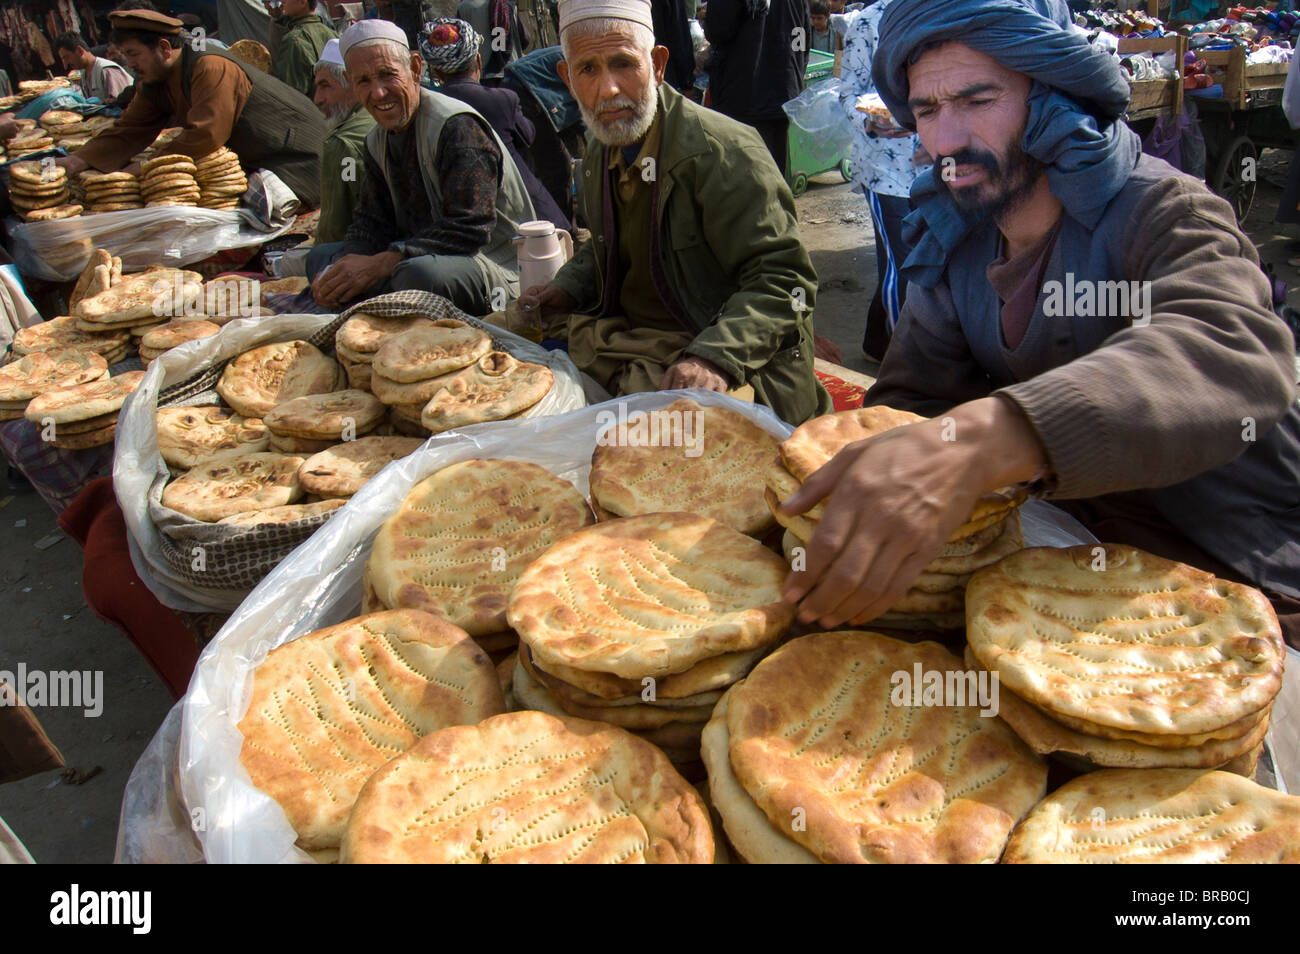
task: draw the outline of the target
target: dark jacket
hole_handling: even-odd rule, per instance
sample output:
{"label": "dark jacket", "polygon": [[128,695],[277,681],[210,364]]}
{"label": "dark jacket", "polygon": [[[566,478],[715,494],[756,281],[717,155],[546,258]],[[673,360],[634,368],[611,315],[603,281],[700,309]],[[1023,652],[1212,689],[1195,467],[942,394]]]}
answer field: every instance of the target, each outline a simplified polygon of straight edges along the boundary
{"label": "dark jacket", "polygon": [[[646,254],[657,254],[654,267],[663,280],[683,325],[697,332],[685,351],[719,366],[735,382],[752,384],[757,400],[793,425],[832,410],[830,398],[813,373],[813,320],[818,277],[800,238],[792,194],[754,130],[692,102],[664,83],[661,88],[663,128],[657,166],[657,234],[645,237]],[[617,248],[618,236],[604,234],[606,148],[588,136],[581,197],[592,234],[553,281],[575,298],[577,311],[608,314],[613,292],[607,288],[607,243]]]}
{"label": "dark jacket", "polygon": [[559,228],[570,229],[570,223],[551,195],[532,171],[529,160],[535,133],[534,124],[523,115],[518,95],[510,89],[487,87],[471,80],[456,79],[446,83],[439,91],[469,105],[481,115],[497,133],[517,166],[539,218],[552,222]]}
{"label": "dark jacket", "polygon": [[656,43],[669,49],[669,58],[664,79],[677,90],[684,90],[692,86],[694,74],[694,50],[689,27],[689,19],[684,0],[651,0],[652,16]]}
{"label": "dark jacket", "polygon": [[751,5],[761,7],[763,0],[710,0],[703,27],[713,52],[709,75],[710,105],[717,110],[742,121],[765,121],[785,118],[782,105],[802,92],[812,30],[807,0],[771,0],[766,12],[754,15],[749,12]]}

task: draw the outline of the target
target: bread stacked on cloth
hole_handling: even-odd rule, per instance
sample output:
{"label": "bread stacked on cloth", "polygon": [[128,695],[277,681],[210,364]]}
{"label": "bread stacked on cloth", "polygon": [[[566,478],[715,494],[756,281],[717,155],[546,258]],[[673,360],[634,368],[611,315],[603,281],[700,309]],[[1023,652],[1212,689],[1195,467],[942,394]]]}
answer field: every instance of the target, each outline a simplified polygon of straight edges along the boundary
{"label": "bread stacked on cloth", "polygon": [[[142,272],[119,277],[118,281],[112,281],[108,288],[87,295],[71,309],[77,321],[77,327],[87,331],[128,331],[137,338],[149,330],[167,322],[175,315],[192,313],[202,291],[201,278],[198,272],[162,267],[153,267]],[[101,262],[94,267],[100,275]],[[96,256],[104,250],[96,250]],[[91,291],[100,286],[91,286]]]}
{"label": "bread stacked on cloth", "polygon": [[332,392],[344,386],[342,370],[336,362],[307,341],[297,340],[269,344],[246,351],[227,364],[216,386],[217,392],[232,408],[245,417],[261,419],[278,405],[297,397]]}
{"label": "bread stacked on cloth", "polygon": [[1222,770],[1115,770],[1097,771],[1072,780],[1040,802],[1012,834],[1003,863],[1040,864],[1175,863],[1300,864],[1300,797],[1278,792]]}
{"label": "bread stacked on cloth", "polygon": [[164,323],[148,330],[140,336],[138,348],[140,356],[146,367],[163,354],[175,347],[190,341],[212,336],[221,330],[218,324],[202,319],[179,318]]}
{"label": "bread stacked on cloth", "polygon": [[130,335],[126,332],[87,332],[77,326],[77,319],[70,316],[59,316],[15,332],[12,346],[14,354],[20,357],[36,353],[71,349],[99,355],[110,365],[122,360],[126,357]]}
{"label": "bread stacked on cloth", "polygon": [[497,654],[507,653],[519,642],[507,621],[507,602],[523,570],[549,547],[594,521],[585,500],[573,485],[534,464],[514,461],[473,459],[448,466],[417,484],[376,535],[363,578],[363,612],[410,607],[439,615],[468,632],[484,650]]}
{"label": "bread stacked on cloth", "polygon": [[22,215],[25,221],[53,220],[74,217],[82,212],[81,206],[69,204],[69,188],[66,170],[53,164],[52,159],[49,163],[36,161],[16,162],[9,166],[9,197],[14,209]]}
{"label": "bread stacked on cloth", "polygon": [[215,151],[195,161],[196,172],[195,176],[199,189],[198,205],[203,208],[216,209],[234,209],[238,207],[242,196],[247,190],[248,182],[237,155],[225,146],[221,146]]}
{"label": "bread stacked on cloth", "polygon": [[44,128],[35,127],[27,129],[22,129],[6,143],[7,154],[11,157],[18,158],[54,148],[55,142]]}
{"label": "bread stacked on cloth", "polygon": [[163,489],[161,501],[164,506],[197,520],[213,523],[238,514],[281,508],[296,503],[303,495],[296,476],[304,458],[272,452],[253,452],[210,459],[193,467]]}
{"label": "bread stacked on cloth", "polygon": [[452,318],[443,318],[432,321],[422,321],[407,330],[385,338],[371,359],[371,391],[384,403],[393,407],[393,424],[407,435],[418,436],[427,433],[421,421],[422,410],[440,387],[439,378],[470,365],[491,350],[492,341],[488,334],[468,324]]}
{"label": "bread stacked on cloth", "polygon": [[687,511],[711,518],[744,534],[761,539],[777,525],[765,499],[763,481],[779,446],[774,438],[743,415],[729,409],[701,405],[689,399],[680,399],[665,407],[628,421],[621,427],[615,423],[598,437],[589,479],[594,510],[600,520],[662,512]]}
{"label": "bread stacked on cloth", "polygon": [[[963,662],[934,642],[907,643],[871,632],[832,632],[799,637],[774,652],[721,699],[704,733],[703,751],[712,799],[733,847],[750,863],[992,863],[999,859],[1012,830],[1046,792],[1047,765],[998,719],[983,715],[976,688],[964,680]],[[920,684],[901,685],[899,673],[922,682],[965,687],[950,697],[928,698]]]}
{"label": "bread stacked on cloth", "polygon": [[84,117],[79,113],[67,110],[50,110],[40,116],[38,123],[53,140],[55,144],[71,151],[86,145],[97,133],[113,124],[113,120],[107,117]]}
{"label": "bread stacked on cloth", "polygon": [[[1017,508],[1028,497],[1024,487],[1011,487],[979,498],[969,519],[954,531],[940,555],[928,565],[902,600],[875,621],[881,626],[914,629],[957,629],[964,623],[965,586],[974,572],[1024,547]],[[813,419],[798,427],[780,446],[779,455],[767,473],[767,502],[777,521],[788,529],[783,542],[788,556],[810,541],[827,504],[824,499],[805,514],[790,517],[778,512],[778,505],[797,492],[804,481],[848,445],[898,427],[925,420],[922,416],[881,406],[855,409]]]}
{"label": "bread stacked on cloth", "polygon": [[41,436],[55,447],[73,450],[113,444],[118,415],[124,401],[138,387],[144,376],[144,372],[134,371],[119,375],[47,391],[31,401],[25,411],[26,419],[50,431]]}
{"label": "bread stacked on cloth", "polygon": [[336,357],[346,372],[350,387],[371,391],[371,366],[375,353],[387,338],[415,327],[429,320],[419,315],[392,317],[355,313],[340,325],[335,335]]}
{"label": "bread stacked on cloth", "polygon": [[780,589],[788,569],[777,555],[757,541],[710,518],[684,513],[661,513],[606,521],[578,531],[550,548],[523,571],[511,597],[507,618],[521,640],[513,687],[515,698],[524,704],[606,722],[632,730],[663,748],[674,762],[688,767],[699,761],[699,736],[723,690],[739,679],[787,632],[795,609],[782,601]]}
{"label": "bread stacked on cloth", "polygon": [[1285,654],[1277,619],[1270,603],[1259,591],[1124,545],[1088,546],[1026,549],[975,575],[967,589],[967,635],[972,663],[999,675],[1002,716],[1030,747],[1088,767],[1161,768],[1207,768],[1227,765],[1249,776],[1268,726],[1270,707],[1281,686]]}
{"label": "bread stacked on cloth", "polygon": [[269,432],[271,449],[282,452],[315,453],[368,434],[386,419],[386,407],[370,393],[353,388],[330,392],[304,395],[281,402],[263,416],[263,421]]}
{"label": "bread stacked on cloth", "polygon": [[197,168],[191,157],[179,154],[168,154],[146,160],[141,164],[140,190],[147,207],[187,205],[192,206],[197,204],[201,194],[196,178]]}
{"label": "bread stacked on cloth", "polygon": [[[333,860],[357,798],[372,775],[428,734],[453,726],[475,724],[505,711],[502,693],[490,660],[462,630],[434,616],[411,609],[370,614],[299,637],[271,651],[253,673],[250,705],[237,727],[244,738],[239,758],[254,784],[277,801],[297,834],[297,844],[321,860]],[[399,806],[392,805],[377,820],[397,821]],[[432,806],[422,801],[409,809],[416,814]]]}
{"label": "bread stacked on cloth", "polygon": [[682,863],[711,864],[714,859],[714,838],[704,802],[655,747],[618,728],[577,719],[559,718],[538,712],[517,712],[493,716],[480,723],[435,730],[371,775],[357,798],[343,836],[340,859],[344,863]]}
{"label": "bread stacked on cloth", "polygon": [[84,173],[79,177],[84,191],[87,211],[93,214],[144,208],[144,201],[140,179],[133,174],[120,171],[106,174],[92,173]]}
{"label": "bread stacked on cloth", "polygon": [[270,434],[261,420],[246,418],[229,409],[216,406],[159,408],[156,413],[158,440],[161,455],[170,467],[185,471],[216,458],[268,451]]}
{"label": "bread stacked on cloth", "polygon": [[75,348],[62,348],[28,354],[0,368],[0,421],[16,420],[23,417],[30,402],[46,392],[108,378],[109,371],[105,358],[92,352]]}
{"label": "bread stacked on cloth", "polygon": [[299,472],[299,481],[305,492],[326,499],[347,499],[354,495],[386,466],[415,452],[423,443],[422,439],[398,436],[365,436],[329,448],[314,454],[305,461]]}

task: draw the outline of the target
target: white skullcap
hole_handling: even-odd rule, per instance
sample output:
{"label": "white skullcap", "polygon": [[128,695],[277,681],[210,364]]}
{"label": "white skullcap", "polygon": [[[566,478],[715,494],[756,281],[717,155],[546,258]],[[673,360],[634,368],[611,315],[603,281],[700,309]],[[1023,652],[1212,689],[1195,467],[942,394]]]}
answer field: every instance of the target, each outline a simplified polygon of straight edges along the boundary
{"label": "white skullcap", "polygon": [[642,24],[653,31],[654,28],[650,0],[560,0],[558,5],[559,29],[561,33],[569,26],[581,20],[601,18],[620,19]]}
{"label": "white skullcap", "polygon": [[378,40],[390,40],[398,43],[404,48],[409,50],[409,42],[405,31],[392,22],[381,19],[359,20],[345,30],[338,41],[340,52],[343,57],[353,48],[363,43]]}
{"label": "white skullcap", "polygon": [[327,64],[341,66],[345,66],[340,49],[340,42],[338,38],[332,38],[327,41],[318,59],[318,64]]}

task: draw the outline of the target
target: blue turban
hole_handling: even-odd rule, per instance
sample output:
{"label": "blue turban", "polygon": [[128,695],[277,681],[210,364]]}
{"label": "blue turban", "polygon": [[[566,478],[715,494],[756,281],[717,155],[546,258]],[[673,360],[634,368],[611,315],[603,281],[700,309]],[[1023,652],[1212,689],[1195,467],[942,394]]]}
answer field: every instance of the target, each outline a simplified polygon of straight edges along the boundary
{"label": "blue turban", "polygon": [[[908,59],[919,46],[954,41],[991,57],[1008,69],[1027,75],[1033,82],[1027,101],[1029,112],[1022,148],[1045,165],[1051,191],[1063,203],[1067,215],[1093,229],[1110,201],[1126,183],[1142,151],[1139,138],[1121,119],[1129,102],[1130,88],[1114,56],[1092,49],[1085,34],[1073,28],[1067,6],[1060,0],[895,0],[881,19],[873,82],[898,122],[915,130],[915,118],[908,106]],[[918,208],[905,220],[905,237],[914,248],[901,269],[905,278],[929,288],[938,283],[951,253],[977,223],[968,220],[939,180],[941,172],[937,164],[915,180],[910,194]]]}

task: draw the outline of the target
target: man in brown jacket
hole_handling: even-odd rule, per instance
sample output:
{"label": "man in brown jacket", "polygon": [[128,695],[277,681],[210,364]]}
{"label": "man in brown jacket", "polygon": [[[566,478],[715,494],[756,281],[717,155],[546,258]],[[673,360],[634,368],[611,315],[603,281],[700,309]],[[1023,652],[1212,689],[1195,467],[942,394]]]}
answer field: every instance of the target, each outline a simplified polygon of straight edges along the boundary
{"label": "man in brown jacket", "polygon": [[1142,153],[1135,135],[1121,121],[1129,91],[1113,58],[1092,51],[1055,0],[897,0],[882,20],[875,83],[897,119],[917,132],[936,164],[913,188],[915,248],[902,269],[912,284],[900,324],[867,400],[935,417],[850,446],[809,480],[785,507],[799,513],[829,494],[826,514],[808,549],[807,570],[788,580],[786,597],[801,602],[801,618],[832,625],[875,618],[895,603],[985,491],[1027,481],[1077,515],[1102,541],[1126,543],[1259,587],[1272,599],[1289,642],[1300,646],[1300,417],[1295,400],[1294,340],[1273,309],[1255,248],[1237,227],[1231,208],[1195,180]]}

